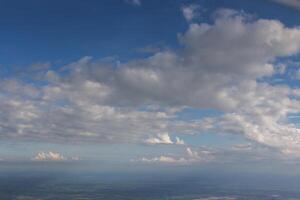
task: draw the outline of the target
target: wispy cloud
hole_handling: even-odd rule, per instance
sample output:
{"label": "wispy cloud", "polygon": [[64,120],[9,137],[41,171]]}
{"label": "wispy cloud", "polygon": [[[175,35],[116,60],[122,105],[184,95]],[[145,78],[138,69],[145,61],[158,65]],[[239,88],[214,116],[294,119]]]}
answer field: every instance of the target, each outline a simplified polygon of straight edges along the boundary
{"label": "wispy cloud", "polygon": [[300,10],[300,0],[272,0],[272,1],[288,6],[292,8],[294,8]]}
{"label": "wispy cloud", "polygon": [[141,6],[142,5],[141,0],[124,0],[126,3],[137,6]]}
{"label": "wispy cloud", "polygon": [[196,18],[200,16],[201,11],[201,7],[200,5],[192,4],[191,5],[187,5],[182,7],[181,10],[183,15],[187,22],[190,22]]}
{"label": "wispy cloud", "polygon": [[143,157],[143,158],[135,160],[135,161],[147,163],[156,163],[169,164],[184,165],[201,162],[202,163],[206,163],[212,161],[214,158],[213,153],[207,150],[192,150],[190,147],[186,148],[185,156],[181,157],[179,157],[164,155],[158,157],[148,158]]}

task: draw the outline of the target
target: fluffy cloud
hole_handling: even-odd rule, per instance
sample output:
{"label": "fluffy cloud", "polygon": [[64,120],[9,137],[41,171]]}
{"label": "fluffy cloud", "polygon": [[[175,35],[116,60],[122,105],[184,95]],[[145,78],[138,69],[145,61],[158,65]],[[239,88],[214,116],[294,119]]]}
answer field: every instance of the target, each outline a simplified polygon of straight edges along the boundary
{"label": "fluffy cloud", "polygon": [[162,133],[160,134],[159,134],[155,137],[148,138],[146,141],[147,144],[172,144],[183,145],[186,143],[183,140],[178,137],[175,137],[175,142],[172,141],[168,133]]}
{"label": "fluffy cloud", "polygon": [[173,144],[173,143],[170,138],[168,134],[169,133],[164,133],[162,134],[158,134],[158,136],[157,137],[149,138],[146,140],[147,145],[148,144]]}
{"label": "fluffy cloud", "polygon": [[64,156],[57,152],[52,151],[46,152],[40,151],[42,152],[38,152],[32,159],[32,160],[37,161],[69,161],[71,160],[76,161],[80,160],[80,158],[76,156],[69,157],[69,158]]}
{"label": "fluffy cloud", "polygon": [[39,152],[33,159],[33,160],[38,161],[60,161],[65,160],[65,157],[60,154],[55,152],[50,151],[48,152]]}
{"label": "fluffy cloud", "polygon": [[[286,27],[278,20],[254,19],[249,15],[234,10],[220,9],[214,15],[214,20],[213,24],[201,23],[191,23],[187,31],[179,36],[182,51],[176,52],[170,50],[160,51],[149,57],[122,63],[112,59],[95,60],[90,57],[85,57],[61,68],[62,72],[57,72],[45,69],[45,84],[37,85],[27,84],[19,80],[2,80],[0,86],[0,124],[1,138],[16,138],[66,142],[142,143],[146,140],[150,143],[157,144],[184,143],[179,138],[172,142],[168,134],[194,134],[209,131],[243,135],[247,138],[261,144],[279,149],[283,152],[300,152],[299,146],[300,140],[298,126],[287,121],[287,117],[292,114],[297,114],[300,109],[299,90],[285,85],[272,85],[263,80],[279,72],[276,67],[276,59],[291,56],[298,54],[300,50],[300,27]],[[225,114],[215,117],[202,119],[184,120],[179,117],[180,113],[186,107],[201,109],[213,109]],[[165,157],[154,160],[169,160]]]}

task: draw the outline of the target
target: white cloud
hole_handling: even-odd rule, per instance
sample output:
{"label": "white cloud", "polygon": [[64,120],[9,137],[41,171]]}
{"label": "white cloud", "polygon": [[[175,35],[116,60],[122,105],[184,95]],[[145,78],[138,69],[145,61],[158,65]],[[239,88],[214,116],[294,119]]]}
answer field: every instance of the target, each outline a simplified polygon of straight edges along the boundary
{"label": "white cloud", "polygon": [[157,137],[149,138],[146,140],[147,145],[148,144],[173,144],[173,143],[170,138],[168,133],[161,133],[163,134],[158,134]]}
{"label": "white cloud", "polygon": [[[191,23],[187,31],[179,36],[183,51],[177,52],[170,50],[158,52],[147,58],[132,60],[125,63],[120,63],[116,60],[95,60],[90,57],[85,57],[62,68],[64,75],[44,69],[46,85],[35,86],[16,80],[2,80],[0,86],[0,122],[1,138],[8,138],[29,139],[57,142],[69,141],[109,143],[142,143],[146,140],[151,143],[183,143],[179,139],[174,142],[170,138],[171,134],[196,134],[208,131],[243,135],[247,138],[261,144],[279,149],[283,152],[291,151],[300,153],[300,145],[299,129],[297,125],[288,123],[287,117],[292,114],[296,114],[300,111],[299,91],[286,85],[272,85],[262,81],[263,77],[271,78],[278,70],[275,64],[276,59],[300,54],[300,27],[286,27],[278,20],[252,19],[245,14],[233,10],[223,9],[216,12],[214,22],[210,24],[204,23]],[[183,120],[178,117],[180,109],[185,107],[201,109],[214,109],[225,115],[210,118],[190,120]],[[163,133],[171,133],[162,136],[158,135]]]}
{"label": "white cloud", "polygon": [[190,22],[196,18],[199,17],[201,8],[200,6],[195,4],[190,4],[192,5],[183,6],[181,9],[182,13],[184,17],[187,22]]}
{"label": "white cloud", "polygon": [[194,151],[192,151],[192,149],[188,147],[186,150],[187,155],[192,159],[196,160],[199,159],[200,156],[199,156],[198,152]]}
{"label": "white cloud", "polygon": [[180,145],[184,145],[185,144],[184,140],[180,139],[179,137],[175,137],[175,140],[176,138],[175,144]]}
{"label": "white cloud", "polygon": [[168,133],[159,133],[161,134],[157,134],[157,136],[148,138],[145,142],[148,144],[152,144],[150,145],[157,144],[170,144],[183,145],[186,143],[183,140],[178,137],[175,137],[175,141],[173,142],[170,137]]}
{"label": "white cloud", "polygon": [[38,152],[32,159],[32,160],[37,161],[78,161],[81,159],[78,156],[66,157],[61,154],[57,152],[52,151],[46,152],[40,151],[42,152]]}
{"label": "white cloud", "polygon": [[175,164],[184,165],[193,163],[202,162],[203,163],[212,161],[214,158],[213,153],[207,150],[201,150],[195,151],[188,147],[187,149],[186,147],[186,155],[182,157],[167,156],[163,155],[158,157],[148,158],[143,157],[143,158],[136,160],[138,161],[148,163],[158,163]]}
{"label": "white cloud", "polygon": [[62,155],[61,154],[54,152],[51,151],[47,152],[41,152],[37,153],[37,154],[33,159],[33,160],[40,161],[61,161],[67,159]]}

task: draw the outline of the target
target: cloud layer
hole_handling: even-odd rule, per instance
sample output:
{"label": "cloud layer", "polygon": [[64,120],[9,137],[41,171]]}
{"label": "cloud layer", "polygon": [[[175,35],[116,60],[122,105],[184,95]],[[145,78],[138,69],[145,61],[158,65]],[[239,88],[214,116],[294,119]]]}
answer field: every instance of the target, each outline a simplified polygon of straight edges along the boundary
{"label": "cloud layer", "polygon": [[[229,9],[220,9],[214,13],[214,20],[213,24],[201,23],[190,23],[187,31],[179,36],[179,41],[182,46],[182,51],[162,50],[144,59],[134,59],[123,64],[113,59],[96,60],[90,57],[84,57],[56,71],[45,68],[33,77],[38,84],[31,84],[21,79],[10,79],[2,80],[0,86],[0,137],[4,139],[11,138],[58,142],[136,143],[141,144],[145,142],[153,144],[184,144],[178,137],[175,142],[171,140],[169,135],[196,134],[209,131],[218,133],[239,134],[255,142],[280,150],[285,153],[296,154],[300,153],[300,130],[297,125],[288,122],[287,117],[291,114],[297,114],[300,109],[299,99],[300,93],[298,88],[292,88],[287,85],[273,85],[263,80],[283,72],[278,70],[278,59],[299,54],[300,48],[300,27],[286,27],[279,20],[255,19],[247,14]],[[216,110],[223,114],[215,117],[186,120],[179,119],[180,113],[187,107],[191,108]],[[153,160],[163,160],[172,162],[172,158],[162,157]]]}
{"label": "cloud layer", "polygon": [[188,147],[186,150],[185,154],[183,157],[179,157],[164,155],[158,157],[148,158],[143,157],[143,158],[136,160],[138,161],[150,164],[161,163],[166,164],[185,165],[195,163],[206,163],[214,160],[214,157],[213,152],[211,152],[207,150],[192,150],[192,149]]}

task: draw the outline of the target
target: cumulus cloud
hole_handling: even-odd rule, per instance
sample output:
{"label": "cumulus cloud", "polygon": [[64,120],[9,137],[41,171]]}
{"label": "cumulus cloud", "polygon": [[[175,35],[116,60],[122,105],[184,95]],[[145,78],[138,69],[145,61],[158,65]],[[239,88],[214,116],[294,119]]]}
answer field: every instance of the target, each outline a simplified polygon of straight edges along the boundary
{"label": "cumulus cloud", "polygon": [[60,154],[55,152],[50,151],[48,152],[41,152],[37,153],[37,154],[33,159],[33,160],[40,161],[60,161],[65,160],[65,157],[64,156]]}
{"label": "cumulus cloud", "polygon": [[158,134],[157,137],[150,138],[146,140],[146,143],[151,144],[173,144],[173,143],[170,138],[168,134],[169,133],[165,133],[161,134]]}
{"label": "cumulus cloud", "polygon": [[[56,72],[45,68],[44,80],[47,84],[36,86],[17,80],[1,80],[0,89],[0,139],[14,138],[31,140],[70,142],[127,143],[154,143],[159,144],[184,143],[180,139],[170,140],[172,134],[195,134],[209,131],[218,133],[239,134],[255,142],[287,152],[300,152],[299,126],[289,123],[287,119],[290,114],[298,114],[300,107],[298,88],[292,88],[287,85],[274,85],[262,80],[266,77],[271,78],[277,73],[284,73],[284,70],[277,70],[276,59],[298,55],[300,50],[300,27],[287,27],[279,21],[267,19],[254,19],[243,13],[228,9],[222,9],[215,12],[213,23],[190,23],[188,30],[179,36],[182,51],[162,50],[148,57],[121,63],[113,59],[96,60],[90,57],[84,57],[61,68],[62,72]],[[191,108],[216,110],[220,112],[219,116],[201,119],[183,120],[178,116],[185,107]]]}
{"label": "cumulus cloud", "polygon": [[40,151],[42,152],[38,152],[32,159],[32,160],[37,161],[72,161],[70,160],[77,161],[81,159],[78,156],[66,157],[61,154],[57,152],[52,151],[46,152]]}
{"label": "cumulus cloud", "polygon": [[148,138],[146,141],[147,144],[174,144],[181,145],[185,144],[183,140],[178,137],[175,137],[175,141],[173,142],[170,137],[168,133],[163,133],[159,134],[157,136]]}

